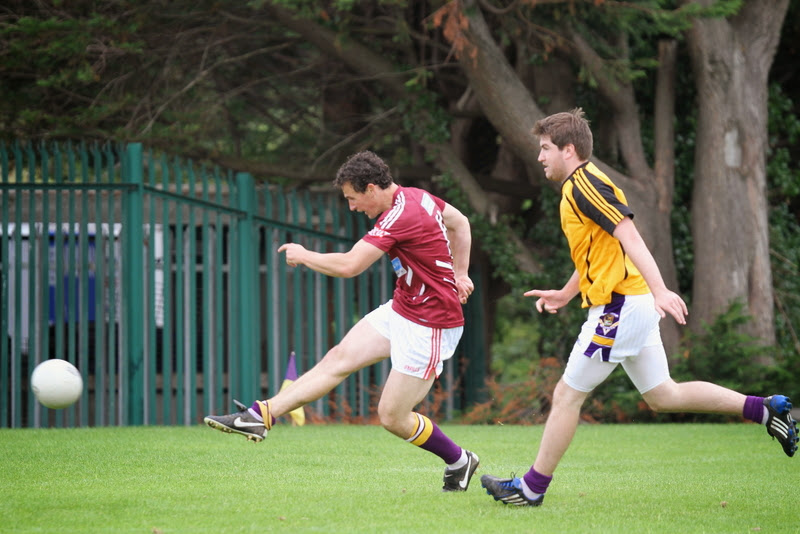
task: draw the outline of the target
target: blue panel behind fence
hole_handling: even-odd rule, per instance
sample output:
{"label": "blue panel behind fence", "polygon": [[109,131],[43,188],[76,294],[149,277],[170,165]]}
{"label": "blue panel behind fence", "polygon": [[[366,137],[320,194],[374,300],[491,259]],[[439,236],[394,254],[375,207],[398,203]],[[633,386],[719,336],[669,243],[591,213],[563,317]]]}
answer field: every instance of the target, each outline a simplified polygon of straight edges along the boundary
{"label": "blue panel behind fence", "polygon": [[[350,212],[337,191],[285,192],[273,185],[255,182],[251,177],[144,150],[140,145],[23,144],[0,145],[0,300],[3,304],[0,325],[7,341],[0,346],[0,427],[91,426],[138,424],[198,424],[205,413],[229,413],[234,396],[246,402],[274,394],[281,385],[291,350],[297,353],[298,372],[306,372],[359,318],[391,296],[394,279],[386,258],[353,281],[326,277],[304,268],[289,269],[276,252],[282,242],[295,241],[317,251],[347,251],[372,224],[360,214]],[[36,403],[27,381],[35,364],[52,356],[67,359],[80,368],[86,387],[80,402],[65,410],[51,411]],[[375,412],[373,395],[389,371],[388,361],[355,374],[309,408],[323,416],[369,416]],[[482,352],[482,341],[472,338],[445,370],[445,388],[457,385],[470,350]],[[461,401],[449,402],[448,411],[461,408]]]}

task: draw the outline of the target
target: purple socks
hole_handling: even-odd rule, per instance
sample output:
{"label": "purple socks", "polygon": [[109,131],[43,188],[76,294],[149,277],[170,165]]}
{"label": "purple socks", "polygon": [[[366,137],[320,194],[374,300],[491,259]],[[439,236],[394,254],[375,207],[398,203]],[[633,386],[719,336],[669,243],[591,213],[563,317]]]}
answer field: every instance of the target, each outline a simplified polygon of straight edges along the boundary
{"label": "purple socks", "polygon": [[[263,419],[261,409],[259,405],[258,401],[254,401],[250,408],[251,412],[256,414]],[[265,425],[269,429],[275,424],[276,418],[270,414],[271,420],[269,426]]]}
{"label": "purple socks", "polygon": [[553,477],[544,475],[538,472],[532,467],[523,477],[525,483],[530,490],[538,494],[544,494],[546,491]]}
{"label": "purple socks", "polygon": [[742,415],[746,419],[758,423],[763,424],[764,421],[765,407],[763,403],[764,399],[763,397],[751,396],[747,396],[744,406]]}
{"label": "purple socks", "polygon": [[406,441],[438,456],[443,459],[445,463],[452,464],[458,461],[461,457],[462,448],[457,445],[439,429],[439,427],[427,417],[415,412],[414,414],[417,419],[417,424],[413,433]]}

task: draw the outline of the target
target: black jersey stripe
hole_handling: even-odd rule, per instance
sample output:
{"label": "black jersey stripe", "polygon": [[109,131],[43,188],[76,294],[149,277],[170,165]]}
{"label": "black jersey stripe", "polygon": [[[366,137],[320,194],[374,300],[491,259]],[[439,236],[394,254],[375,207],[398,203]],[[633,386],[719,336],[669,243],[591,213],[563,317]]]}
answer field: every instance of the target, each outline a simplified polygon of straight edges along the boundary
{"label": "black jersey stripe", "polygon": [[599,206],[604,205],[613,210],[616,210],[615,205],[619,200],[616,196],[612,187],[598,177],[591,173],[584,167],[578,171],[579,183],[581,188],[587,196],[591,193],[592,197],[596,198],[595,203]]}
{"label": "black jersey stripe", "polygon": [[594,205],[596,209],[604,214],[608,219],[616,224],[625,216],[614,206],[613,202],[619,202],[611,187],[600,179],[587,173],[584,169],[580,169],[576,174],[576,182],[581,193]]}
{"label": "black jersey stripe", "polygon": [[572,191],[572,196],[576,205],[588,218],[596,223],[608,233],[612,235],[618,221],[612,220],[608,215],[599,209],[596,204],[586,197],[581,188],[574,187]]}

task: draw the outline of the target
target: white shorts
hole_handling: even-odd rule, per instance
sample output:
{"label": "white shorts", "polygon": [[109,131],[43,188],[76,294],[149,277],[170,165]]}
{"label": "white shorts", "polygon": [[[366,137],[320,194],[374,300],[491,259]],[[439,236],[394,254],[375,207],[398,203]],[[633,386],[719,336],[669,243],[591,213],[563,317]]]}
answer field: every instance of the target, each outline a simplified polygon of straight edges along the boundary
{"label": "white shorts", "polygon": [[563,377],[567,385],[579,391],[590,392],[606,379],[616,366],[620,363],[640,393],[645,393],[669,378],[667,359],[660,336],[659,323],[660,317],[655,308],[652,294],[629,296],[616,295],[611,303],[590,308],[587,319],[571,352]]}
{"label": "white shorts", "polygon": [[463,332],[463,326],[451,328],[432,328],[417,324],[397,314],[392,308],[392,299],[365,316],[366,320],[383,336],[391,341],[390,355],[393,369],[404,374],[427,380],[432,377],[438,377],[443,370],[443,362],[453,355]]}

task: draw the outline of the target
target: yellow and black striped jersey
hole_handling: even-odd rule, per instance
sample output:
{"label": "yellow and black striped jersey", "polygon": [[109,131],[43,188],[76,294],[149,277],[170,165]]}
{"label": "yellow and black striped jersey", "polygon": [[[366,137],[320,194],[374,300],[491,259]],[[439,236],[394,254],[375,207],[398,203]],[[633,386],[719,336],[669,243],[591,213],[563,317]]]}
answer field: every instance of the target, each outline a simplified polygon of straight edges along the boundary
{"label": "yellow and black striped jersey", "polygon": [[612,300],[612,294],[635,295],[650,293],[649,289],[641,274],[625,253],[619,241],[612,235],[618,223],[625,217],[634,217],[628,205],[624,194],[594,163],[588,162],[579,167],[563,182],[560,212],[562,229],[568,240],[571,255],[579,276],[583,307],[607,304]]}

